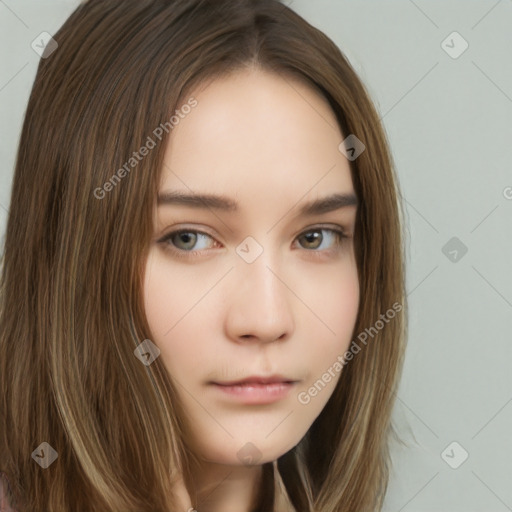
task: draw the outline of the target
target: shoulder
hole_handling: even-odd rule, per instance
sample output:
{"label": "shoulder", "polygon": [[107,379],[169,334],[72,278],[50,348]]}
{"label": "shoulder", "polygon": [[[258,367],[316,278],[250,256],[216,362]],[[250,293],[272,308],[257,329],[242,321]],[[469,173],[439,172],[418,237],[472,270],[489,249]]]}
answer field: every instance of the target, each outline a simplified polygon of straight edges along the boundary
{"label": "shoulder", "polygon": [[17,512],[10,506],[12,496],[9,481],[6,474],[4,472],[0,472],[0,512]]}

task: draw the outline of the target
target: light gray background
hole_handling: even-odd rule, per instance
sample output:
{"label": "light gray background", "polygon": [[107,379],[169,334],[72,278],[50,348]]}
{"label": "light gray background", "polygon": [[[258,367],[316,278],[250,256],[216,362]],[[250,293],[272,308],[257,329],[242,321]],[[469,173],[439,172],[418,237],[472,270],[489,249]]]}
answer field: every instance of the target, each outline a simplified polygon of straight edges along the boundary
{"label": "light gray background", "polygon": [[[393,447],[394,468],[384,510],[391,512],[499,512],[512,511],[512,380],[511,375],[512,337],[512,165],[512,0],[488,1],[398,1],[286,0],[292,8],[330,36],[349,58],[373,97],[388,134],[407,207],[408,295],[410,306],[410,335],[404,372],[394,417],[409,448]],[[53,35],[78,4],[78,0],[0,0],[0,95],[1,121],[0,228],[4,234],[16,148],[26,105],[39,58],[29,45],[43,30]],[[441,250],[453,236],[469,249],[465,255],[456,246]],[[462,49],[462,41],[449,35],[456,30],[470,46],[458,58],[451,57]],[[459,465],[465,450],[470,456],[456,469],[450,467]]]}

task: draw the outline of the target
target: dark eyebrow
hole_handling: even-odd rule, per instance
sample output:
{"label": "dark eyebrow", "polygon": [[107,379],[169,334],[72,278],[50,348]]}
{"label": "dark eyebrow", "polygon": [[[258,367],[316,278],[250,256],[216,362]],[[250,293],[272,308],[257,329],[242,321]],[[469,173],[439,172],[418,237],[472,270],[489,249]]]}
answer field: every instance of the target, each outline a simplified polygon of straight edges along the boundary
{"label": "dark eyebrow", "polygon": [[[180,205],[200,209],[211,209],[234,213],[239,212],[239,206],[237,202],[227,197],[210,194],[192,194],[175,191],[163,192],[158,197],[158,206],[169,205]],[[358,205],[357,197],[352,193],[344,194],[336,193],[323,198],[319,198],[302,205],[299,211],[299,216],[303,217],[323,214],[340,209],[345,207]]]}

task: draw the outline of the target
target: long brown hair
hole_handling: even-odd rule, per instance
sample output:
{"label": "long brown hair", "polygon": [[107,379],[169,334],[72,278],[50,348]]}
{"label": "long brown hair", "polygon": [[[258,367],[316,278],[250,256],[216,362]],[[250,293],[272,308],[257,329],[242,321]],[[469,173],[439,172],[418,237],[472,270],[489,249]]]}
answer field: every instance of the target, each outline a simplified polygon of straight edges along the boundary
{"label": "long brown hair", "polygon": [[[377,331],[345,367],[333,395],[302,441],[274,464],[265,464],[259,511],[272,510],[276,470],[296,511],[357,512],[380,510],[388,484],[390,435],[395,434],[391,416],[405,348],[406,331],[401,202],[385,131],[362,82],[332,40],[277,0],[89,0],[78,7],[54,36],[59,48],[41,60],[28,104],[17,157],[2,263],[0,317],[0,469],[8,473],[19,511],[169,511],[173,509],[173,483],[183,474],[192,495],[191,466],[196,463],[186,448],[183,415],[172,380],[159,359],[147,367],[134,357],[134,348],[151,335],[142,304],[142,275],[153,228],[153,214],[166,140],[172,132],[171,117],[191,100],[189,91],[202,82],[251,65],[306,82],[329,101],[345,137],[353,133],[367,149],[350,164],[359,206],[356,223],[355,244],[361,296],[354,337],[372,327]],[[48,442],[58,454],[57,461],[43,471],[30,455],[42,442]],[[395,316],[380,330],[373,326],[395,304]],[[132,162],[133,154],[149,143],[148,136],[156,144],[144,157]]]}

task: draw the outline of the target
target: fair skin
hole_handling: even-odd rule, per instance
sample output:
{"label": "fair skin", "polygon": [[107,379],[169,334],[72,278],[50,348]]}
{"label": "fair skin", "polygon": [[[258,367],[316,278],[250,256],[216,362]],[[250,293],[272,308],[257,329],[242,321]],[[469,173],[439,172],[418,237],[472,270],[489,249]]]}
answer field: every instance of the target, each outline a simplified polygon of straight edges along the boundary
{"label": "fair skin", "polygon": [[[326,99],[298,80],[253,68],[211,81],[191,92],[199,105],[173,128],[166,150],[159,193],[174,192],[223,195],[238,203],[238,212],[180,204],[160,204],[155,211],[155,229],[144,275],[144,297],[146,314],[155,343],[186,410],[193,450],[203,461],[201,473],[193,477],[200,500],[193,504],[182,490],[184,511],[193,506],[200,512],[248,512],[261,479],[261,464],[275,460],[298,444],[333,393],[340,371],[306,405],[298,400],[299,393],[308,391],[349,347],[358,311],[359,288],[353,241],[357,205],[349,204],[329,212],[300,215],[302,205],[333,194],[355,195],[348,160],[337,148],[344,138]],[[285,385],[284,395],[271,402],[254,403],[227,393],[216,383],[279,374],[293,383]],[[167,237],[175,229],[187,229],[185,234]],[[348,238],[341,238],[330,229],[341,229]]]}

